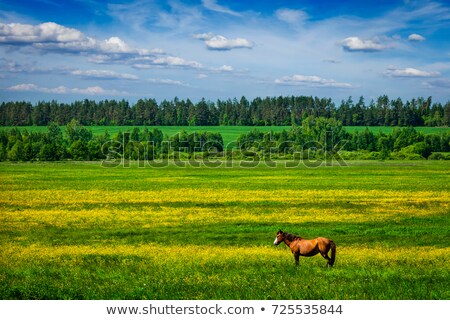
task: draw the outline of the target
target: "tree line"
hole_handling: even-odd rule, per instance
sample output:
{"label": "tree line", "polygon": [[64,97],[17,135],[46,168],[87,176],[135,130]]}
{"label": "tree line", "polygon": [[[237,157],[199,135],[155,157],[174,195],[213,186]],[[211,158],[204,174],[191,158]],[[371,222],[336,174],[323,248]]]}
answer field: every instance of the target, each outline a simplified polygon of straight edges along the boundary
{"label": "tree line", "polygon": [[94,136],[90,129],[81,125],[77,120],[73,120],[65,126],[64,131],[55,123],[49,124],[46,132],[32,132],[16,127],[9,130],[0,130],[0,161],[45,161],[78,160],[88,161],[105,159],[148,160],[166,158],[170,155],[183,153],[188,154],[207,152],[212,149],[216,152],[222,152],[224,147],[223,139],[220,133],[204,132],[198,132],[188,133],[183,130],[179,133],[169,137],[156,127],[152,129],[135,127],[133,130],[124,132],[120,131],[112,137],[107,130],[102,134]]}
{"label": "tree line", "polygon": [[220,133],[202,132],[189,133],[183,130],[172,136],[166,136],[159,128],[135,127],[131,131],[119,132],[112,137],[107,131],[99,135],[94,135],[90,129],[81,125],[76,119],[67,124],[63,130],[55,123],[49,124],[46,132],[31,132],[17,127],[7,130],[0,130],[0,161],[47,161],[70,160],[111,160],[115,161],[169,159],[177,160],[221,158],[225,160],[248,159],[378,159],[439,159],[450,160],[450,131],[447,130],[438,134],[424,134],[411,127],[397,128],[388,134],[382,132],[374,133],[368,129],[347,133],[340,120],[310,116],[303,120],[302,126],[293,125],[290,129],[279,132],[263,132],[256,128],[239,136],[237,142],[226,146]]}
{"label": "tree line", "polygon": [[426,98],[421,97],[405,101],[399,98],[391,100],[385,94],[367,103],[362,96],[355,103],[351,96],[337,105],[329,98],[321,98],[309,96],[297,96],[256,98],[250,101],[243,96],[239,99],[218,100],[214,102],[203,99],[196,103],[188,99],[184,100],[177,99],[165,100],[159,103],[154,99],[141,99],[132,104],[125,100],[108,100],[96,101],[87,99],[70,103],[60,103],[54,100],[49,102],[41,101],[34,104],[23,101],[0,103],[0,126],[46,126],[52,123],[65,126],[73,119],[77,119],[82,125],[89,126],[115,125],[156,126],[237,126],[280,126],[301,125],[302,121],[310,116],[327,118],[339,120],[344,126],[450,126],[450,101],[444,104],[432,101],[431,97]]}
{"label": "tree line", "polygon": [[363,160],[418,160],[422,159],[445,160],[450,160],[450,130],[436,134],[425,134],[412,127],[395,128],[390,134],[381,132],[375,133],[367,128],[361,131],[347,132],[339,120],[313,116],[305,119],[301,127],[294,125],[291,129],[276,133],[272,132],[264,133],[256,128],[249,132],[241,135],[237,142],[242,153],[259,157],[274,156],[288,159],[296,156],[307,159],[321,159],[334,158],[352,160],[356,159]]}

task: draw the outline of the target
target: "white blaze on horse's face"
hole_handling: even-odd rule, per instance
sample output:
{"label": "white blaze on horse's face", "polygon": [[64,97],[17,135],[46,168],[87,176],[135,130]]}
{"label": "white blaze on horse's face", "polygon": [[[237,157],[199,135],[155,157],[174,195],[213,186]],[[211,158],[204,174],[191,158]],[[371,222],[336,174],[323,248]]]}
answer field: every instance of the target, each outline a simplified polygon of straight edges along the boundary
{"label": "white blaze on horse's face", "polygon": [[274,241],[274,245],[278,245],[277,236]]}

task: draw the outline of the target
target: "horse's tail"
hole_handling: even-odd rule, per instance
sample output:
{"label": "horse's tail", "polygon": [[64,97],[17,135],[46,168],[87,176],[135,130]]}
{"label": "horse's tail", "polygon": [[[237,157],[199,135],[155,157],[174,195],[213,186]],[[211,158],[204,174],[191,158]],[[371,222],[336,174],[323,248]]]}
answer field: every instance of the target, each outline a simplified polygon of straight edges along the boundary
{"label": "horse's tail", "polygon": [[331,256],[330,259],[329,263],[330,267],[331,265],[332,267],[335,262],[336,252],[336,247],[335,243],[331,240],[330,241]]}

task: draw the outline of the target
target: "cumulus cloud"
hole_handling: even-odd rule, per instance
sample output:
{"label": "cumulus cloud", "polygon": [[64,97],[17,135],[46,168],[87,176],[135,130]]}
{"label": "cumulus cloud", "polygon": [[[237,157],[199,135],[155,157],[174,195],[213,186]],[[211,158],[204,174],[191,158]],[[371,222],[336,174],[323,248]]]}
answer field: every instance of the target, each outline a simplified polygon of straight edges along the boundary
{"label": "cumulus cloud", "polygon": [[440,75],[440,73],[438,72],[433,72],[420,70],[413,68],[407,68],[401,69],[393,67],[389,67],[384,73],[385,76],[401,78],[412,78],[417,77],[421,78],[426,77],[435,77]]}
{"label": "cumulus cloud", "polygon": [[84,52],[92,52],[109,54],[110,53],[132,53],[142,55],[150,54],[150,51],[145,49],[136,49],[131,47],[118,37],[110,37],[109,39],[99,40],[85,35],[77,29],[70,28],[51,22],[47,22],[37,25],[33,25],[16,23],[8,24],[0,24],[0,43],[18,46],[24,46],[29,45],[38,49],[51,51]]}
{"label": "cumulus cloud", "polygon": [[408,40],[411,41],[419,41],[417,42],[425,41],[426,39],[426,38],[418,34],[417,34],[413,33],[415,34],[411,34],[408,36]]}
{"label": "cumulus cloud", "polygon": [[10,24],[4,24],[0,23],[0,44],[3,44],[18,48],[25,47],[31,47],[45,53],[51,52],[62,53],[67,53],[88,56],[88,61],[94,63],[100,64],[105,63],[128,63],[130,59],[141,57],[150,57],[155,58],[165,54],[160,48],[150,50],[146,49],[134,48],[118,37],[113,36],[107,39],[101,40],[87,36],[78,30],[70,28],[51,22],[47,22],[41,24],[35,25],[14,23]]}
{"label": "cumulus cloud", "polygon": [[37,25],[22,24],[18,23],[4,24],[0,24],[0,43],[13,44],[22,44],[45,43],[57,43],[80,42],[85,40],[85,36],[79,31],[75,29],[65,27],[52,22],[48,22]]}
{"label": "cumulus cloud", "polygon": [[6,88],[10,91],[29,92],[38,92],[52,94],[71,94],[94,95],[111,95],[128,94],[125,92],[121,92],[114,90],[106,90],[99,86],[95,86],[84,88],[70,88],[63,86],[54,87],[54,88],[41,87],[34,84],[26,83],[28,84],[20,84]]}
{"label": "cumulus cloud", "polygon": [[287,76],[275,80],[275,84],[286,85],[300,86],[311,87],[318,87],[339,88],[352,88],[353,86],[348,83],[338,82],[333,79],[325,79],[317,76],[297,75]]}
{"label": "cumulus cloud", "polygon": [[12,86],[8,88],[7,89],[11,91],[38,91],[39,89],[39,87],[34,84],[20,84],[18,85]]}
{"label": "cumulus cloud", "polygon": [[242,38],[228,39],[223,36],[219,35],[215,36],[210,39],[205,41],[205,43],[210,50],[230,50],[240,48],[245,48],[250,49],[254,46],[251,42],[246,39]]}
{"label": "cumulus cloud", "polygon": [[218,4],[216,0],[202,0],[202,3],[204,7],[212,11],[223,13],[230,15],[237,16],[241,16],[241,14],[226,7]]}
{"label": "cumulus cloud", "polygon": [[196,34],[192,37],[203,41],[209,50],[229,50],[243,48],[251,49],[253,47],[253,43],[246,39],[242,38],[229,39],[221,35],[215,35],[211,33],[204,33],[200,34]]}
{"label": "cumulus cloud", "polygon": [[[100,64],[110,64],[115,63],[126,64],[130,64],[138,68],[145,68],[153,65],[171,67],[202,68],[201,64],[195,61],[188,61],[180,57],[168,56],[161,48],[149,49],[134,48],[118,37],[113,36],[107,39],[101,40],[87,36],[75,29],[65,27],[52,22],[48,22],[37,25],[21,24],[14,23],[12,24],[4,24],[0,23],[0,44],[6,44],[12,46],[19,47],[29,46],[43,52],[55,52],[77,54],[81,54],[87,56],[89,62]],[[90,74],[78,74],[82,76],[102,78],[117,77],[117,74],[110,74],[103,72],[93,72]],[[133,75],[119,75],[119,77],[131,79]]]}
{"label": "cumulus cloud", "polygon": [[345,51],[354,52],[360,51],[361,52],[372,52],[381,51],[387,49],[388,47],[379,43],[378,41],[374,40],[363,40],[358,37],[349,37],[339,42],[341,43],[340,44]]}
{"label": "cumulus cloud", "polygon": [[203,33],[199,34],[195,34],[194,33],[193,38],[205,41],[206,40],[208,40],[214,37],[214,34],[212,33]]}
{"label": "cumulus cloud", "polygon": [[295,25],[300,24],[307,20],[308,16],[305,11],[299,10],[289,9],[283,8],[285,9],[280,9],[276,10],[275,14],[278,19],[289,24]]}
{"label": "cumulus cloud", "polygon": [[90,79],[94,79],[115,80],[121,79],[124,80],[136,80],[140,79],[136,76],[131,74],[125,74],[119,73],[109,70],[74,70],[70,73],[73,75],[79,76],[83,78]]}

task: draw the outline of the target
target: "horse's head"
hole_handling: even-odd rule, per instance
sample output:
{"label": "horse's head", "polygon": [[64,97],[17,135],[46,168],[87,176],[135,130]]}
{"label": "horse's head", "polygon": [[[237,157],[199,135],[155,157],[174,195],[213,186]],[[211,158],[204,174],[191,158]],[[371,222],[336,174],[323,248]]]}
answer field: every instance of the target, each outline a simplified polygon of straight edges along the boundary
{"label": "horse's head", "polygon": [[276,237],[274,241],[274,245],[278,245],[282,242],[284,241],[284,234],[280,229],[277,233]]}

